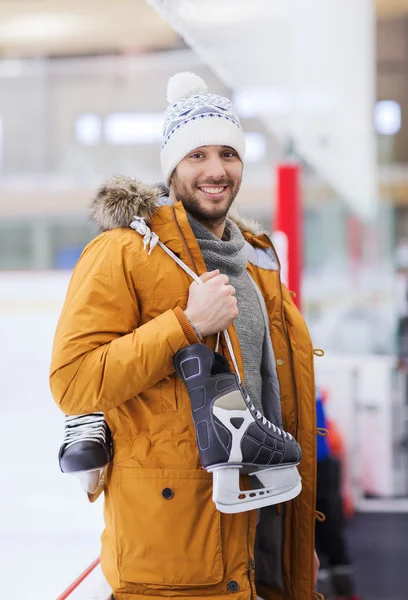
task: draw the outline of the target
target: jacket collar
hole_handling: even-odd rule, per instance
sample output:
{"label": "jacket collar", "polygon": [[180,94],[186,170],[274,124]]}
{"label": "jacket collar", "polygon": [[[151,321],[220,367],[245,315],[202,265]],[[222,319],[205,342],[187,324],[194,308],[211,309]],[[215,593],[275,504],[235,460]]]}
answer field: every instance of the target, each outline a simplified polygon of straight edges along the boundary
{"label": "jacket collar", "polygon": [[150,223],[150,228],[158,235],[159,239],[196,273],[200,275],[207,270],[204,261],[199,245],[193,233],[187,218],[186,212],[181,202],[176,203],[163,206],[159,208],[153,216]]}
{"label": "jacket collar", "polygon": [[[116,176],[102,184],[89,206],[89,217],[96,227],[98,233],[118,228],[128,228],[135,216],[143,218],[148,226],[158,235],[161,241],[165,244],[196,272],[200,274],[206,270],[204,260],[197,241],[188,222],[186,212],[181,202],[171,203],[167,187],[163,184],[149,185],[125,176]],[[273,246],[267,235],[261,233],[259,227],[256,223],[241,218],[230,212],[229,217],[236,223],[243,233],[247,241],[253,246],[260,248],[265,248]]]}

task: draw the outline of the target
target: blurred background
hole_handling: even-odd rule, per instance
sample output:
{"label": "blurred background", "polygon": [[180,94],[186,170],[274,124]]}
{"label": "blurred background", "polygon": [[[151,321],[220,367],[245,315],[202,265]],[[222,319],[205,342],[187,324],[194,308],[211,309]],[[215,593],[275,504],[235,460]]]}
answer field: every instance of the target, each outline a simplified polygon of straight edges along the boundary
{"label": "blurred background", "polygon": [[[315,347],[325,350],[325,358],[316,356],[317,391],[340,442],[335,450],[341,469],[341,495],[347,521],[345,530],[358,593],[366,600],[401,600],[406,599],[408,550],[403,542],[408,530],[408,174],[408,0],[78,0],[0,0],[0,396],[1,434],[0,556],[4,571],[1,584],[4,597],[54,600],[97,555],[102,524],[101,502],[90,506],[76,481],[59,473],[57,454],[63,434],[63,416],[53,403],[48,386],[48,371],[53,335],[72,269],[85,245],[95,236],[87,217],[87,204],[103,180],[119,172],[151,183],[161,179],[159,154],[168,77],[180,71],[193,71],[205,79],[210,91],[231,97],[238,111],[248,140],[244,179],[237,203],[241,213],[259,221],[273,235],[286,273],[291,270],[291,234],[285,231],[280,211],[285,210],[299,227],[295,272],[286,275],[307,321]],[[295,190],[288,194],[281,173],[293,170]]]}

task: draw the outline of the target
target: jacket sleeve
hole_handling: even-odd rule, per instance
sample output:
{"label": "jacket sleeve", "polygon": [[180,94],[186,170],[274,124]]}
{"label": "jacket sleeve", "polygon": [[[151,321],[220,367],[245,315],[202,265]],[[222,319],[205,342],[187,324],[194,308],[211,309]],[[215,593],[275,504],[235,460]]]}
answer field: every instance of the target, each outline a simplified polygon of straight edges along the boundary
{"label": "jacket sleeve", "polygon": [[122,240],[120,235],[111,232],[100,236],[90,243],[84,251],[73,273],[54,339],[50,375],[50,386],[54,399],[63,411],[69,415],[105,412],[125,402],[154,385],[174,371],[173,357],[176,352],[187,345],[198,341],[181,308],[166,311],[150,321],[140,326],[140,307],[132,277],[137,271],[134,266],[137,256]]}

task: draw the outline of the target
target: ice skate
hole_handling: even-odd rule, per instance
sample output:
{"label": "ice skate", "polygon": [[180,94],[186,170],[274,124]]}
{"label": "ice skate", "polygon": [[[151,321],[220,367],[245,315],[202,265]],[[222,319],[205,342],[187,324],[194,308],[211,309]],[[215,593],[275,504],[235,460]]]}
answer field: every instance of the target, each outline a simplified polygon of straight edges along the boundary
{"label": "ice skate", "polygon": [[98,489],[103,482],[103,474],[104,468],[109,462],[111,458],[111,435],[103,413],[94,413],[86,415],[66,416],[65,421],[65,429],[64,440],[59,452],[59,464],[62,472],[77,475],[83,488],[86,492],[93,493]]}
{"label": "ice skate", "polygon": [[[296,466],[301,458],[301,448],[292,436],[269,421],[255,408],[236,374],[231,372],[226,358],[202,344],[194,344],[178,352],[174,359],[176,371],[185,384],[190,397],[201,463],[206,470],[213,473],[213,499],[219,511],[226,513],[237,513],[287,501],[297,496],[301,490],[301,479]],[[240,474],[249,474],[253,485],[251,490],[240,490]]]}

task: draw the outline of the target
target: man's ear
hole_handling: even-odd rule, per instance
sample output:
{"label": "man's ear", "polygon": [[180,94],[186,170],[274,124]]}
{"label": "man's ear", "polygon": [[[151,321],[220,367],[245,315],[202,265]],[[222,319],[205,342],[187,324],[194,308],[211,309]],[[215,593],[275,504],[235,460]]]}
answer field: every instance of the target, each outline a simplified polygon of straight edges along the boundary
{"label": "man's ear", "polygon": [[176,173],[177,167],[175,167],[172,172],[169,179],[169,189],[173,184],[173,180]]}
{"label": "man's ear", "polygon": [[169,196],[171,200],[176,201],[176,199],[174,193],[174,185],[173,178],[175,171],[176,170],[174,170],[171,175],[169,181],[168,187],[169,191]]}

